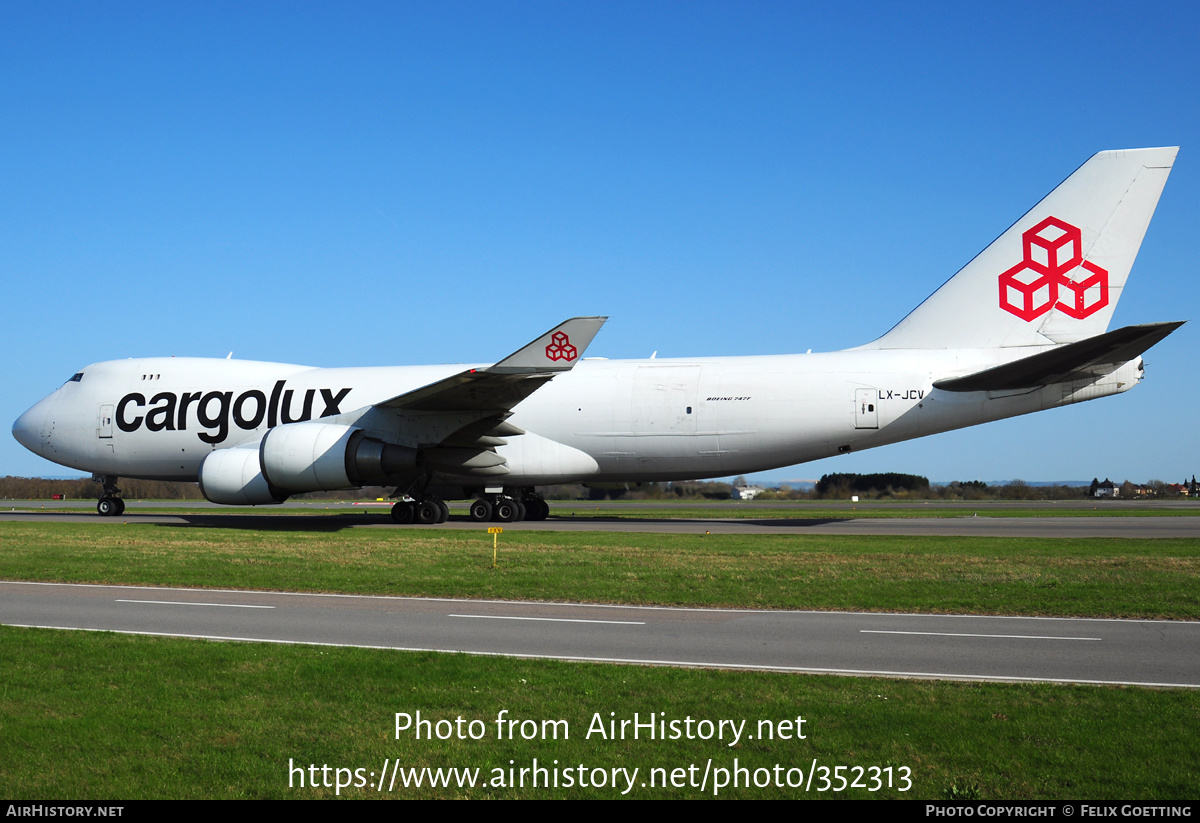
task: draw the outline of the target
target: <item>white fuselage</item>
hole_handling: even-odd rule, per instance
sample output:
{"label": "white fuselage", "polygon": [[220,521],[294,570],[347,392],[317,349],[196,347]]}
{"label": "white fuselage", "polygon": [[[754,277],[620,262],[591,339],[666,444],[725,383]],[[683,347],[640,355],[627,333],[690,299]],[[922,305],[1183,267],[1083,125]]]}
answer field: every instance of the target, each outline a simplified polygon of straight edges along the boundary
{"label": "white fuselage", "polygon": [[[692,479],[756,472],[954,429],[1123,391],[1137,383],[1139,362],[1132,362],[1099,381],[1004,392],[950,392],[932,388],[935,380],[972,373],[1038,351],[1027,347],[1010,349],[910,350],[852,350],[832,353],[749,357],[612,361],[590,358],[555,378],[514,407],[509,422],[526,432],[495,448],[507,461],[503,485]],[[419,448],[432,447],[473,418],[470,414],[413,413],[380,407],[385,401],[463,371],[464,365],[317,369],[286,364],[182,358],[153,358],[95,363],[24,414],[13,427],[14,435],[29,449],[59,464],[101,475],[196,481],[202,460],[213,451],[259,441],[267,429],[299,420],[320,419],[355,426],[384,441]]]}

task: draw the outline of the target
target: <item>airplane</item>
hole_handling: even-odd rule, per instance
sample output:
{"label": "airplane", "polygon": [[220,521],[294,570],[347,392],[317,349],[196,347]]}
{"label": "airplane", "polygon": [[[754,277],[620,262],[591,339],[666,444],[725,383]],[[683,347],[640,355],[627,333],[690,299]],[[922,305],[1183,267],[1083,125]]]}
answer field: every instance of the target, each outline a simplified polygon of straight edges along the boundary
{"label": "airplane", "polygon": [[382,485],[395,487],[391,516],[397,523],[445,523],[449,512],[445,498],[468,500],[474,521],[544,519],[550,510],[536,487],[558,483],[630,484],[749,474],[1125,392],[1145,376],[1141,354],[1183,324],[1175,321],[1107,329],[1178,151],[1171,147],[1102,152],[1093,156],[895,326],[873,342],[834,353],[616,361],[582,356],[607,318],[575,316],[494,364],[323,369],[229,359],[165,358],[112,361],[87,366],[17,419],[12,432],[21,445],[53,462],[92,473],[104,488],[96,509],[101,516],[118,516],[126,508],[116,484],[120,477],[198,482],[208,501],[233,505],[279,504],[293,494]]}

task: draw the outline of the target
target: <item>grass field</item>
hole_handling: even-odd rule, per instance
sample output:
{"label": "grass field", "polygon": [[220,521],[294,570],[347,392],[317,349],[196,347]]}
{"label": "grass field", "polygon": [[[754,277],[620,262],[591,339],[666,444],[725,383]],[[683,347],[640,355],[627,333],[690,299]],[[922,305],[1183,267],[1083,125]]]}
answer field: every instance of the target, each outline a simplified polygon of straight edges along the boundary
{"label": "grass field", "polygon": [[631,533],[509,531],[501,537],[498,567],[492,568],[492,539],[481,531],[343,529],[332,532],[109,524],[0,523],[0,579],[460,597],[701,606],[1200,619],[1200,540],[1051,539],[958,537],[663,535]]}
{"label": "grass field", "polygon": [[[927,799],[1176,799],[1193,797],[1199,777],[1194,730],[1200,725],[1200,704],[1194,692],[1041,685],[1011,685],[842,678],[566,663],[312,647],[221,643],[0,627],[0,663],[6,675],[0,691],[0,786],[9,799],[262,798],[333,797],[339,775],[317,771],[317,789],[288,766],[344,768],[342,797],[620,797],[628,784],[620,775],[612,788],[611,769],[639,769],[628,797],[903,797]],[[806,739],[770,740],[606,740],[587,733],[597,712],[603,721],[655,714],[667,720],[743,720],[752,735],[762,719]],[[417,740],[410,731],[396,739],[394,714],[419,712],[429,720],[479,719],[486,730],[480,740]],[[590,783],[602,769],[610,786],[541,788],[508,785],[509,770],[531,767],[534,761],[564,771],[583,765]],[[497,740],[494,720],[503,709],[511,719],[565,720],[568,737],[542,740]],[[426,785],[375,790],[386,759],[416,771]],[[422,769],[479,769],[480,785],[431,787]],[[714,789],[721,769],[734,770],[735,763],[771,785]],[[870,767],[891,768],[892,788],[870,786]],[[808,791],[787,786],[800,769],[806,781],[815,759],[818,770]],[[849,783],[860,775],[867,788],[837,788],[838,766]],[[655,767],[683,785],[650,785]],[[779,721],[807,721],[789,731]],[[353,786],[358,768],[366,785]],[[777,767],[784,786],[773,785]]]}
{"label": "grass field", "polygon": [[[1200,696],[1197,691],[908,681],[669,669],[311,647],[289,647],[0,628],[0,788],[10,798],[265,797],[333,796],[339,767],[352,784],[340,796],[455,797],[620,797],[622,788],[567,788],[509,787],[507,769],[584,766],[589,780],[615,769],[640,769],[629,797],[711,797],[722,770],[744,767],[748,776],[785,784],[721,790],[720,797],[884,797],[1018,799],[1188,799],[1200,784]],[[695,536],[599,533],[507,532],[501,538],[498,569],[491,568],[491,541],[480,532],[349,529],[315,532],[138,525],[0,523],[0,578],[313,591],[763,607],[1197,618],[1200,614],[1200,540],[1009,540],[998,538]],[[592,717],[632,719],[634,715],[773,723],[805,716],[807,739],[763,741],[585,739]],[[397,758],[405,768],[478,768],[487,787],[428,786],[377,792],[375,774]],[[480,740],[396,740],[394,713],[419,711],[430,720],[479,719],[487,730]],[[502,710],[513,718],[568,721],[568,740],[496,740],[492,723]],[[837,786],[837,767],[869,787],[819,792],[824,777]],[[288,763],[317,768],[318,787],[300,786]],[[807,779],[817,765],[809,791],[785,785],[798,768]],[[872,766],[894,783],[871,792]],[[901,768],[911,769],[912,790],[899,792]],[[682,786],[639,785],[672,778]]]}

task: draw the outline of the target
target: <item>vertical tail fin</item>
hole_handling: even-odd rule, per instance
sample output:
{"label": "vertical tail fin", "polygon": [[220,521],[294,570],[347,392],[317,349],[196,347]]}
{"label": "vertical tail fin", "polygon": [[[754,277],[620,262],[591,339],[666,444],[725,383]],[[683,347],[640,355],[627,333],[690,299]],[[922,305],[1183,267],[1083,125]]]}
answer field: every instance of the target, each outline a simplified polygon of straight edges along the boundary
{"label": "vertical tail fin", "polygon": [[1046,345],[1079,341],[1105,332],[1176,156],[1179,147],[1100,152],[1092,157],[884,336],[863,348],[985,348]]}

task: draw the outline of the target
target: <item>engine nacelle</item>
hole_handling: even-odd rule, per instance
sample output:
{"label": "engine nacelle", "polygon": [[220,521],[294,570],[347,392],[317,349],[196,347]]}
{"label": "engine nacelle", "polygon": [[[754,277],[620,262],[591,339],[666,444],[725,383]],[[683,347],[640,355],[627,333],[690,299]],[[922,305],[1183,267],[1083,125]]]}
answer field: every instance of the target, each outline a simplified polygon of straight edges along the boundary
{"label": "engine nacelle", "polygon": [[361,484],[351,482],[349,466],[349,440],[361,430],[342,425],[313,422],[303,422],[278,426],[266,432],[260,447],[262,473],[271,484],[291,492],[343,489]]}
{"label": "engine nacelle", "polygon": [[217,503],[251,505],[281,502],[294,493],[355,488],[373,483],[386,483],[417,474],[417,450],[368,438],[361,429],[338,424],[307,421],[278,426],[268,431],[256,449],[236,448],[212,452],[202,463],[200,473],[201,488],[207,499]]}
{"label": "engine nacelle", "polygon": [[208,500],[215,503],[230,505],[256,505],[280,503],[287,499],[288,493],[271,486],[262,475],[259,449],[234,448],[215,451],[209,454],[201,464],[199,478],[201,491]]}

